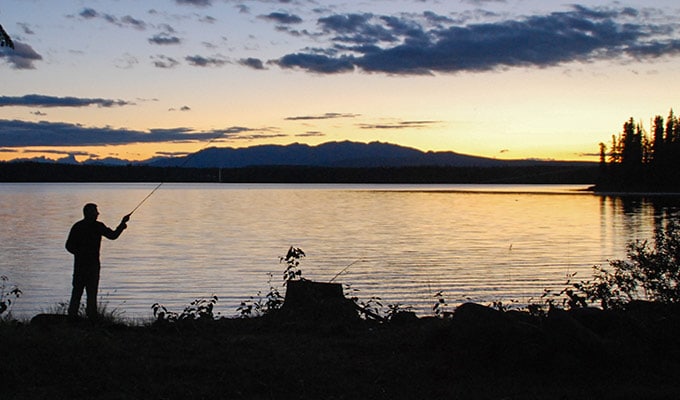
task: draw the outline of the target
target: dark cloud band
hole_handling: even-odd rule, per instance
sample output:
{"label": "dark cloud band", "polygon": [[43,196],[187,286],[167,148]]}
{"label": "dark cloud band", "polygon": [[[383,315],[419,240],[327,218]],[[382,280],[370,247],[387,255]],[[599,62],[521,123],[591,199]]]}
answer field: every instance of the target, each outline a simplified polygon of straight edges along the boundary
{"label": "dark cloud band", "polygon": [[349,72],[358,69],[363,71],[396,74],[417,74],[450,73],[464,71],[485,71],[509,67],[548,67],[570,62],[587,62],[604,59],[649,58],[677,55],[680,51],[680,40],[677,26],[671,23],[656,25],[639,17],[641,12],[630,8],[620,9],[595,9],[575,6],[569,11],[526,17],[522,19],[464,25],[455,25],[452,19],[436,18],[436,24],[431,12],[421,18],[381,16],[370,14],[333,15],[318,20],[322,33],[315,33],[316,37],[323,35],[330,39],[330,47],[288,54],[272,62],[283,68],[296,68],[322,74]]}
{"label": "dark cloud band", "polygon": [[122,100],[116,100],[97,98],[58,97],[32,94],[18,97],[0,96],[0,107],[13,106],[42,107],[85,107],[93,105],[101,107],[109,107],[131,105],[135,104]]}
{"label": "dark cloud band", "polygon": [[58,147],[81,146],[99,146],[144,143],[192,142],[221,139],[240,139],[244,135],[249,138],[267,134],[259,130],[237,126],[207,131],[196,131],[192,129],[182,127],[170,129],[154,129],[147,131],[143,131],[124,129],[116,129],[109,127],[87,127],[77,124],[57,122],[30,122],[15,120],[0,120],[0,146],[5,148],[45,146]]}

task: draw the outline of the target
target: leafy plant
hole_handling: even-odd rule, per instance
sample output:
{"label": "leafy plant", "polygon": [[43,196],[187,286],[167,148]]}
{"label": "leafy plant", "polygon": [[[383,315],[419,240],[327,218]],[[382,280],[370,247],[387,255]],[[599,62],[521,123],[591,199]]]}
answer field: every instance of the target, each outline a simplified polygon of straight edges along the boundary
{"label": "leafy plant", "polygon": [[383,304],[382,299],[377,296],[372,296],[367,300],[361,300],[358,295],[359,289],[354,288],[349,284],[344,284],[344,296],[353,302],[361,318],[373,320],[381,322],[387,322],[393,319],[398,313],[409,311],[413,308],[410,306],[405,306],[401,303],[387,304]]}
{"label": "leafy plant", "polygon": [[435,317],[442,318],[449,316],[451,313],[446,311],[448,304],[443,294],[443,290],[440,290],[434,294],[435,303],[432,309]]}
{"label": "leafy plant", "polygon": [[237,309],[237,314],[242,318],[264,315],[281,308],[283,305],[284,299],[277,287],[272,284],[273,275],[269,272],[269,278],[268,282],[270,287],[268,293],[263,297],[261,296],[261,292],[257,292],[257,297],[250,296],[249,300],[242,301]]}
{"label": "leafy plant", "polygon": [[412,306],[405,306],[400,303],[395,303],[393,304],[388,304],[387,307],[387,311],[385,314],[385,319],[388,321],[392,320],[397,314],[404,312],[408,312],[412,310]]}
{"label": "leafy plant", "polygon": [[504,312],[508,311],[516,307],[515,303],[518,301],[510,299],[508,303],[503,303],[505,302],[499,300],[497,301],[493,301],[490,306],[490,307],[499,311]]}
{"label": "leafy plant", "polygon": [[214,307],[218,300],[218,296],[214,295],[209,298],[200,298],[193,301],[180,313],[170,311],[163,305],[159,303],[154,303],[151,308],[157,321],[173,322],[201,320],[202,321],[213,320],[219,317],[219,312],[216,316],[214,313]]}
{"label": "leafy plant", "polygon": [[12,299],[17,299],[21,296],[22,292],[16,285],[9,283],[9,278],[3,275],[4,276],[0,276],[0,318],[5,318],[11,316],[11,307],[13,303]]}
{"label": "leafy plant", "polygon": [[[275,310],[279,309],[283,306],[284,298],[277,287],[272,283],[273,275],[269,272],[269,290],[263,297],[260,291],[256,296],[252,296],[247,300],[242,301],[236,310],[238,316],[242,318],[255,317],[267,314]],[[285,286],[289,281],[300,280],[304,280],[300,266],[300,261],[305,255],[304,251],[298,247],[291,246],[285,256],[279,257],[279,262],[286,264],[283,274],[283,285]]]}
{"label": "leafy plant", "polygon": [[573,285],[576,290],[583,294],[588,301],[599,303],[602,308],[615,308],[633,300],[640,299],[666,303],[680,303],[680,227],[677,221],[670,221],[665,230],[660,230],[656,233],[653,245],[646,241],[636,241],[629,244],[627,251],[627,260],[614,260],[609,263],[610,268],[594,267],[594,279]]}
{"label": "leafy plant", "polygon": [[280,258],[280,262],[286,262],[286,267],[284,271],[283,276],[284,286],[288,281],[295,280],[305,280],[302,277],[302,271],[299,267],[300,263],[300,259],[306,256],[302,249],[291,246],[287,252],[286,256]]}

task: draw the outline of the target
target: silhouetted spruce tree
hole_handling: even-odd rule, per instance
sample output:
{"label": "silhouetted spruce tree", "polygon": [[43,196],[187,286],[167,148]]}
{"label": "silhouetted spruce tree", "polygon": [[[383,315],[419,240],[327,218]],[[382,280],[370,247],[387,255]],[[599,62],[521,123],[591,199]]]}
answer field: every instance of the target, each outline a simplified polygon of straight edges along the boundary
{"label": "silhouetted spruce tree", "polygon": [[665,140],[664,119],[659,114],[654,118],[653,127],[653,132],[652,157],[652,161],[656,167],[660,167],[664,164],[665,150]]}
{"label": "silhouetted spruce tree", "polygon": [[[609,155],[609,164],[605,169],[605,176],[602,180],[602,186],[615,189],[626,190],[680,190],[680,121],[671,110],[668,117],[664,122],[664,118],[658,115],[652,120],[652,137],[650,138],[645,131],[642,123],[637,123],[631,118],[624,123],[621,133],[612,136],[612,146]],[[604,144],[600,143],[600,158],[601,164],[606,155],[602,153]]]}

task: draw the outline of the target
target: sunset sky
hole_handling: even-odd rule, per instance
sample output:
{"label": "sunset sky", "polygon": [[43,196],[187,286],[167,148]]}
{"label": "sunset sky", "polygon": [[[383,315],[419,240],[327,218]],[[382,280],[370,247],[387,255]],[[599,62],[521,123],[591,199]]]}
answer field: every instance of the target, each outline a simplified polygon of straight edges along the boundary
{"label": "sunset sky", "polygon": [[649,128],[651,119],[679,105],[677,83],[680,76],[680,5],[677,0],[583,1],[577,3],[540,0],[388,0],[354,1],[300,0],[108,0],[3,0],[0,4],[0,23],[15,43],[15,49],[0,47],[0,159],[76,156],[78,160],[111,157],[133,160],[198,151],[206,146],[241,147],[263,144],[307,143],[313,145],[331,141],[387,142],[429,151],[447,151],[505,159],[529,158],[571,160],[597,160],[598,142],[608,142],[630,116]]}

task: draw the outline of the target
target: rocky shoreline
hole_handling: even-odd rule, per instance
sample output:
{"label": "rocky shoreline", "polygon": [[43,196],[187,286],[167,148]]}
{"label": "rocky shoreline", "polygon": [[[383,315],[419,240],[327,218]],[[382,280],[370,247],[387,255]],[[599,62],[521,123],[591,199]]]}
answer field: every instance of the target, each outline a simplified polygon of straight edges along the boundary
{"label": "rocky shoreline", "polygon": [[503,311],[473,303],[460,305],[449,318],[419,318],[410,313],[399,313],[385,323],[358,318],[324,303],[325,313],[319,314],[320,309],[284,309],[256,318],[189,320],[180,323],[160,322],[145,326],[38,318],[31,323],[0,323],[0,342],[2,346],[2,399],[68,398],[109,399],[145,398],[166,399],[222,398],[227,399],[413,399],[430,398],[479,399],[671,399],[680,397],[680,382],[676,379],[680,370],[680,306],[643,302],[632,302],[623,310],[577,309],[567,311],[555,309],[539,317],[524,311]]}

